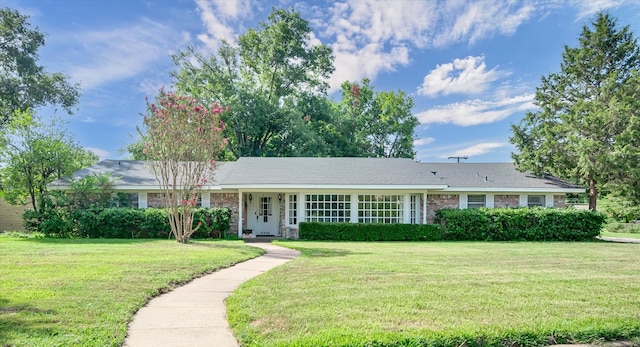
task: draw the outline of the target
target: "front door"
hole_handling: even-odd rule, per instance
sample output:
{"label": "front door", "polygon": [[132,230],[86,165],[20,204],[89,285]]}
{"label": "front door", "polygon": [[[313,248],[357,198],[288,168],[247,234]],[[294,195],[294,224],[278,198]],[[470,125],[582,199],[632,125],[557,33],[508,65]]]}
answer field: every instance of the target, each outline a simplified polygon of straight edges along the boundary
{"label": "front door", "polygon": [[279,236],[279,219],[280,215],[279,202],[277,194],[261,193],[254,194],[248,207],[247,225],[249,229],[253,229],[253,236]]}

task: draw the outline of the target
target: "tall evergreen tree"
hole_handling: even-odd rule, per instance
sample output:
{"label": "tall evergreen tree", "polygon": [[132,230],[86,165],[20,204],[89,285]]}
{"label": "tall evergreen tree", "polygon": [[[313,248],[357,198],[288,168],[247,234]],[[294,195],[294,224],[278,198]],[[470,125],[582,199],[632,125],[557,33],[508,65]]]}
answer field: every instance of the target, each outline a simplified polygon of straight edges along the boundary
{"label": "tall evergreen tree", "polygon": [[629,27],[618,27],[615,19],[606,13],[599,13],[590,26],[584,26],[577,47],[565,46],[560,71],[542,78],[536,93],[535,100],[539,110],[527,113],[524,119],[517,125],[512,125],[513,135],[510,140],[519,151],[512,156],[519,169],[532,171],[538,174],[547,173],[589,186],[589,208],[595,210],[599,188],[608,183],[630,184],[638,175],[640,164],[640,77],[638,73],[640,66],[640,48]]}

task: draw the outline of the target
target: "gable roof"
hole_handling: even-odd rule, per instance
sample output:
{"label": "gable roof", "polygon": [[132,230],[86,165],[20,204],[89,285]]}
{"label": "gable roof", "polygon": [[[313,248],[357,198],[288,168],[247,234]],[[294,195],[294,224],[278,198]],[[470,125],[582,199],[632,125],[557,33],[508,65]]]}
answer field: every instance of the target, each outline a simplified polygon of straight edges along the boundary
{"label": "gable roof", "polygon": [[[244,157],[234,162],[217,162],[213,183],[207,189],[404,189],[458,191],[517,192],[558,192],[571,193],[584,192],[584,187],[577,186],[548,175],[537,177],[532,174],[517,171],[513,163],[420,163],[410,159],[394,158],[312,158],[290,157]],[[79,171],[72,176],[75,180],[89,175],[109,173],[112,178],[118,178],[114,188],[125,190],[144,190],[157,189],[158,185],[154,175],[143,161],[119,160],[105,160]],[[64,189],[69,187],[71,181],[67,179],[54,182],[49,186],[54,189]]]}

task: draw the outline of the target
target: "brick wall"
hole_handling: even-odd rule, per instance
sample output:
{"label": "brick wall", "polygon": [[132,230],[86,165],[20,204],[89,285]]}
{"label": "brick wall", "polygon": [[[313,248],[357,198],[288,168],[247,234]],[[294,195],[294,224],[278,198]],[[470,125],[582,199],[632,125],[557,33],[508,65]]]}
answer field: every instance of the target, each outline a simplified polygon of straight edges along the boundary
{"label": "brick wall", "polygon": [[514,207],[518,207],[519,205],[520,199],[519,195],[494,195],[494,207],[497,208]]}
{"label": "brick wall", "polygon": [[[239,202],[238,197],[238,193],[210,193],[210,207],[226,207],[231,210],[231,214],[230,229],[228,233],[237,234],[238,228],[238,219],[239,215],[238,204]],[[246,216],[246,210],[244,210],[242,214]],[[242,199],[245,199],[244,195]]]}
{"label": "brick wall", "polygon": [[565,195],[554,195],[553,200],[553,206],[556,208],[562,208],[566,207],[566,204]]}
{"label": "brick wall", "polygon": [[435,215],[435,211],[444,208],[459,208],[459,195],[455,194],[428,194],[427,199],[427,223],[433,223]]}
{"label": "brick wall", "polygon": [[148,193],[147,196],[147,207],[152,208],[160,208],[164,207],[164,203],[163,200],[164,193]]}
{"label": "brick wall", "polygon": [[29,206],[12,206],[7,203],[2,199],[0,199],[0,232],[7,231],[25,231],[22,221],[22,215],[25,210],[29,208]]}

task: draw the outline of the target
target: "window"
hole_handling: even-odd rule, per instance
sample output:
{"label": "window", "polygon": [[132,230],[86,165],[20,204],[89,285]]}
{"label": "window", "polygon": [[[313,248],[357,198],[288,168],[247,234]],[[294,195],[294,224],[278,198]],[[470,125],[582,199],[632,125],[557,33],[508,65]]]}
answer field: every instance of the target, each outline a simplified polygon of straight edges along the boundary
{"label": "window", "polygon": [[289,221],[288,225],[296,225],[297,223],[297,195],[292,194],[288,196],[289,205],[288,216]]}
{"label": "window", "polygon": [[272,215],[271,208],[271,197],[260,197],[259,210],[259,215],[262,216],[270,216]]}
{"label": "window", "polygon": [[546,206],[545,195],[528,195],[527,200],[527,206],[530,207],[539,206],[543,207]]}
{"label": "window", "polygon": [[403,223],[403,195],[358,195],[358,219],[359,223],[383,223],[387,224],[398,223]]}
{"label": "window", "polygon": [[418,196],[416,195],[411,195],[410,198],[410,223],[413,224],[418,224],[418,205],[417,200],[418,202]]}
{"label": "window", "polygon": [[306,194],[305,219],[308,222],[349,222],[351,213],[350,212],[351,206],[350,195],[328,194]]}
{"label": "window", "polygon": [[468,202],[467,207],[470,208],[481,208],[486,207],[486,195],[468,195]]}

